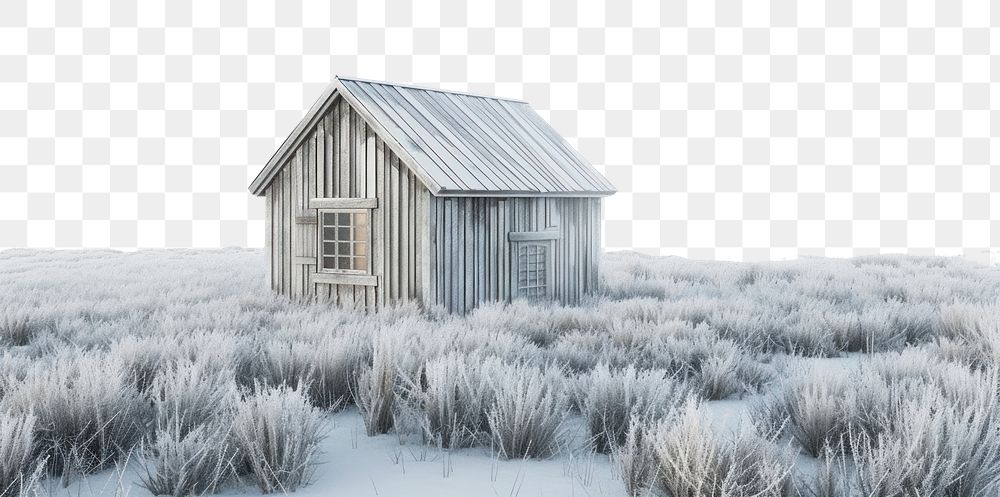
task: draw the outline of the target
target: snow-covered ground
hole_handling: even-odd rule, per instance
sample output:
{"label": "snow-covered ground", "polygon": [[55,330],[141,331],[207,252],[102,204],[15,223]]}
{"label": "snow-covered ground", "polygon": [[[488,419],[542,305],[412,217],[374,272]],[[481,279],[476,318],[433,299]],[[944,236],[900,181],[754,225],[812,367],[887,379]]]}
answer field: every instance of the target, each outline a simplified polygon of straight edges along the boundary
{"label": "snow-covered ground", "polygon": [[[313,482],[293,494],[302,497],[326,497],[331,495],[397,497],[423,496],[464,497],[471,495],[530,496],[623,496],[622,484],[613,477],[608,457],[581,450],[573,451],[548,460],[502,460],[491,454],[488,448],[476,447],[446,451],[391,434],[366,437],[364,425],[356,409],[350,408],[327,416],[324,428],[327,434],[321,445],[321,451]],[[124,468],[107,470],[78,481],[64,488],[56,481],[46,482],[46,492],[52,495],[71,497],[103,497],[111,495],[145,496],[151,494],[139,486],[140,465],[133,462]],[[253,484],[236,482],[221,490],[220,495],[239,496],[261,494]]]}
{"label": "snow-covered ground", "polygon": [[[259,441],[266,470],[294,474],[311,467],[313,474],[293,495],[408,496],[623,496],[646,487],[688,495],[892,495],[893,487],[913,495],[959,497],[995,494],[1000,488],[1000,271],[958,259],[887,257],[743,264],[701,262],[617,252],[604,257],[602,292],[575,309],[542,304],[487,305],[463,318],[406,306],[367,316],[320,303],[290,302],[265,289],[263,254],[258,250],[60,251],[0,251],[0,482],[42,467],[41,492],[68,497],[150,496],[142,477],[218,479],[222,495],[260,495],[248,457]],[[440,449],[441,442],[456,437],[456,448]],[[220,466],[190,464],[217,457]],[[604,443],[612,454],[595,452]]]}

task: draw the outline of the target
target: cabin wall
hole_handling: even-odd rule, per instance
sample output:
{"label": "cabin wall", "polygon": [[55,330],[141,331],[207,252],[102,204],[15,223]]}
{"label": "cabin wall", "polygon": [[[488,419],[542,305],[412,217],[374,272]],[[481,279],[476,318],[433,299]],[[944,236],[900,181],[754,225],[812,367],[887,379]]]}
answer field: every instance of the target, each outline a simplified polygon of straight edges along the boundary
{"label": "cabin wall", "polygon": [[600,199],[560,197],[548,198],[534,197],[522,198],[430,197],[430,220],[428,301],[442,306],[450,311],[465,312],[474,308],[478,303],[490,301],[510,301],[512,296],[511,243],[507,240],[510,232],[543,230],[556,227],[561,236],[555,241],[553,295],[556,300],[568,304],[578,303],[583,296],[597,288],[600,251]]}
{"label": "cabin wall", "polygon": [[[318,122],[310,129],[266,191],[266,244],[269,255],[270,288],[281,294],[301,298],[316,298],[358,308],[373,308],[382,304],[422,298],[427,278],[424,259],[428,243],[427,218],[430,195],[426,188],[364,121],[341,97],[337,97]],[[378,207],[372,211],[372,274],[377,277],[377,286],[332,284],[326,274],[317,274],[317,209],[308,208],[310,198],[378,198]]]}

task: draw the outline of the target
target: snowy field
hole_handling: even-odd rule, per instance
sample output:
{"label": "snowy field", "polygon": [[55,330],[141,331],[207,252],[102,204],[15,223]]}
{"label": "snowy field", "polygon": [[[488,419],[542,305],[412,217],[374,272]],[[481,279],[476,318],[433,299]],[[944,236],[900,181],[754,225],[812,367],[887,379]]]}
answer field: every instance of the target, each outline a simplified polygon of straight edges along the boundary
{"label": "snowy field", "polygon": [[288,302],[265,289],[263,252],[255,250],[112,251],[0,251],[0,497],[26,495],[93,496],[293,493],[302,496],[789,496],[972,497],[998,495],[1000,483],[1000,271],[959,259],[886,257],[758,263],[713,263],[615,253],[604,256],[602,292],[578,308],[538,305],[484,306],[464,318],[403,306],[367,316],[321,304]]}

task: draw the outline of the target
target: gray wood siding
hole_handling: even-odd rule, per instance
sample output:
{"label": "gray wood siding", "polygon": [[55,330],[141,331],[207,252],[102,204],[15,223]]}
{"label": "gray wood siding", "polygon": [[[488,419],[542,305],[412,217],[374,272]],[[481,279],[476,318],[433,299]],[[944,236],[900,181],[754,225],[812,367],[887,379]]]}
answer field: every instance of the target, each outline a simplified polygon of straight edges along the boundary
{"label": "gray wood siding", "polygon": [[597,287],[600,250],[600,198],[560,198],[430,197],[429,263],[429,302],[441,305],[450,311],[465,313],[484,301],[510,301],[512,297],[511,243],[507,240],[510,232],[537,231],[553,228],[558,230],[559,238],[554,240],[552,297],[563,303],[574,304]]}
{"label": "gray wood siding", "polygon": [[[425,257],[427,217],[429,192],[383,141],[342,98],[337,98],[312,128],[306,131],[306,137],[290,156],[266,191],[265,211],[266,243],[269,256],[269,282],[274,291],[294,298],[316,298],[358,308],[373,308],[386,303],[421,299],[427,272],[419,270]],[[377,277],[377,286],[334,284],[315,281],[317,250],[317,210],[309,207],[310,198],[360,198],[378,198],[378,207],[372,211],[372,274]]]}

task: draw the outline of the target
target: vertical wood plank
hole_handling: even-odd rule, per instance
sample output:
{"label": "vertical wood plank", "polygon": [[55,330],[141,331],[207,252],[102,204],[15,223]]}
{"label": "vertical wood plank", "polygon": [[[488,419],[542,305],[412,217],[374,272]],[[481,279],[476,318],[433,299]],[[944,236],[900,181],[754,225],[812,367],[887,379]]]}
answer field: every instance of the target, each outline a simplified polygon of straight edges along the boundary
{"label": "vertical wood plank", "polygon": [[385,301],[385,279],[384,262],[386,255],[384,228],[385,197],[384,176],[384,145],[381,140],[373,137],[372,141],[373,151],[370,155],[373,178],[375,197],[379,199],[378,207],[372,213],[372,237],[373,273],[377,279],[377,285],[375,289],[375,306],[382,305]]}
{"label": "vertical wood plank", "polygon": [[267,257],[267,286],[273,290],[274,278],[273,272],[274,270],[273,244],[274,229],[273,226],[273,194],[270,186],[265,189],[265,253]]}
{"label": "vertical wood plank", "polygon": [[445,306],[449,311],[454,311],[457,300],[458,285],[454,274],[456,268],[455,263],[455,242],[456,230],[454,198],[443,198],[445,209],[445,221],[442,227],[446,235],[443,237],[444,249],[444,256],[443,261],[444,271],[443,288],[446,299]]}
{"label": "vertical wood plank", "polygon": [[510,274],[509,261],[510,257],[508,235],[509,231],[508,222],[508,200],[502,199],[498,201],[498,230],[499,238],[498,242],[499,252],[499,264],[500,268],[498,284],[499,288],[499,298],[503,301],[510,301],[510,295],[509,287],[511,278]]}
{"label": "vertical wood plank", "polygon": [[390,236],[389,251],[390,270],[387,278],[389,282],[389,297],[392,302],[398,302],[401,293],[399,286],[400,259],[399,220],[399,200],[400,196],[399,189],[399,165],[398,158],[393,155],[389,165],[389,194],[387,199],[389,203],[389,220],[388,227]]}
{"label": "vertical wood plank", "polygon": [[294,256],[299,254],[300,247],[299,242],[300,242],[299,235],[301,230],[295,221],[295,216],[301,213],[301,207],[303,203],[302,196],[303,192],[302,187],[301,174],[304,160],[307,158],[302,155],[308,152],[308,146],[303,146],[299,149],[301,153],[296,153],[291,162],[287,167],[291,168],[290,181],[290,185],[292,193],[292,208],[290,220],[291,235],[289,241],[292,255],[291,260],[291,282],[290,295],[297,297],[301,296],[301,265],[295,262]]}
{"label": "vertical wood plank", "polygon": [[473,266],[476,276],[476,305],[486,300],[487,296],[487,285],[486,276],[489,272],[489,266],[487,263],[485,237],[488,231],[488,226],[486,220],[485,205],[486,199],[482,198],[476,198],[476,220],[475,224],[476,238],[476,249]]}
{"label": "vertical wood plank", "polygon": [[434,224],[431,212],[431,205],[429,191],[421,185],[419,191],[420,204],[418,210],[420,216],[417,223],[420,236],[420,249],[418,253],[417,265],[420,270],[420,276],[419,280],[420,286],[419,297],[424,306],[428,306],[433,301],[431,289],[432,285],[431,276],[433,272],[433,258],[431,254],[431,234]]}
{"label": "vertical wood plank", "polygon": [[600,243],[600,237],[598,222],[596,222],[600,199],[592,199],[588,202],[589,206],[590,235],[589,246],[589,251],[591,255],[591,263],[588,267],[591,274],[590,280],[591,284],[587,289],[587,293],[592,293],[598,288],[599,282],[599,275],[600,255],[599,251]]}
{"label": "vertical wood plank", "polygon": [[291,229],[289,221],[291,217],[291,204],[289,178],[289,168],[286,167],[282,169],[281,178],[282,200],[282,261],[281,265],[282,271],[282,279],[281,290],[282,294],[286,296],[290,294],[290,239]]}
{"label": "vertical wood plank", "polygon": [[367,145],[366,126],[363,119],[352,109],[351,113],[353,125],[352,129],[355,136],[352,141],[354,145],[353,160],[355,164],[356,181],[357,185],[356,192],[357,197],[367,198],[369,195],[367,188]]}
{"label": "vertical wood plank", "polygon": [[399,181],[398,188],[400,200],[398,214],[400,238],[399,245],[399,255],[400,263],[398,276],[399,294],[399,298],[404,299],[409,298],[409,283],[411,243],[409,237],[409,221],[411,212],[409,212],[409,181],[407,169],[400,164],[398,177]]}
{"label": "vertical wood plank", "polygon": [[418,293],[418,279],[419,269],[417,265],[417,256],[420,246],[420,241],[417,236],[416,225],[419,218],[417,208],[417,190],[416,188],[417,180],[412,171],[407,167],[409,197],[408,221],[407,225],[409,245],[409,269],[408,274],[409,298],[414,299]]}
{"label": "vertical wood plank", "polygon": [[274,211],[276,232],[275,237],[275,289],[279,294],[283,294],[283,271],[284,221],[285,223],[283,204],[284,206],[284,196],[282,186],[281,173],[279,173],[272,184],[272,188],[275,192],[275,207]]}
{"label": "vertical wood plank", "polygon": [[326,196],[325,185],[325,180],[323,174],[323,169],[325,165],[326,149],[326,115],[319,121],[316,134],[317,136],[317,154],[313,170],[311,181],[312,188],[310,190],[312,197],[322,197]]}
{"label": "vertical wood plank", "polygon": [[376,169],[375,165],[376,155],[376,136],[373,130],[366,125],[361,121],[366,133],[365,140],[365,145],[366,149],[365,153],[366,161],[365,169],[366,179],[366,197],[377,197],[376,186]]}
{"label": "vertical wood plank", "polygon": [[[325,145],[323,173],[324,183],[325,188],[324,197],[336,197],[336,171],[334,167],[335,162],[334,158],[336,151],[335,130],[333,117],[336,108],[335,104],[328,112],[324,119],[325,123]],[[326,297],[329,298],[329,287],[325,288]]]}
{"label": "vertical wood plank", "polygon": [[465,267],[463,285],[465,291],[464,300],[463,313],[467,312],[473,308],[475,296],[473,266],[475,265],[474,254],[473,216],[472,199],[467,198],[463,210],[463,223],[464,227],[463,246],[465,256],[461,267]]}
{"label": "vertical wood plank", "polygon": [[491,301],[497,300],[497,277],[499,274],[499,268],[497,262],[497,243],[498,237],[497,230],[498,226],[496,208],[496,199],[487,199],[486,226],[486,263],[485,265],[487,273],[486,283],[487,287],[487,299]]}
{"label": "vertical wood plank", "polygon": [[350,139],[350,118],[351,110],[347,102],[342,100],[338,108],[338,116],[339,121],[338,130],[338,168],[340,172],[339,176],[341,180],[341,184],[339,190],[339,197],[352,197],[355,193],[355,185],[353,184],[351,172],[352,167],[350,155],[351,142]]}
{"label": "vertical wood plank", "polygon": [[582,208],[582,204],[578,200],[576,209],[577,225],[577,232],[575,240],[577,265],[577,280],[575,283],[575,291],[573,303],[575,304],[579,302],[582,296],[582,288],[584,277],[584,265],[582,259],[582,249],[584,245],[582,240],[581,231],[584,225],[584,212]]}

